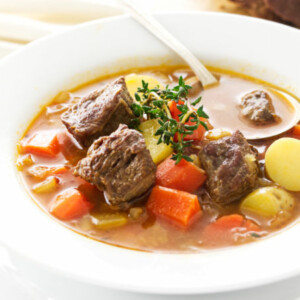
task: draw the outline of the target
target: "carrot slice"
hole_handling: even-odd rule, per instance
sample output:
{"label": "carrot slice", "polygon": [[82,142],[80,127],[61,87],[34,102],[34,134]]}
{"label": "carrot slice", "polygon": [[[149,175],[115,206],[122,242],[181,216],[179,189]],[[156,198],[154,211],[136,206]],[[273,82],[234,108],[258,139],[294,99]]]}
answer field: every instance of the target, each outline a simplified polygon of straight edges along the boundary
{"label": "carrot slice", "polygon": [[173,221],[177,224],[182,226],[186,228],[190,225],[192,220],[197,213],[200,217],[201,210],[199,202],[197,196],[186,192],[180,191],[159,186],[155,186],[152,191],[148,200],[147,205],[147,209],[153,214],[159,217],[164,218],[168,220]]}
{"label": "carrot slice", "polygon": [[[197,129],[194,130],[192,134],[184,136],[184,140],[196,140],[201,141],[203,138],[206,131],[206,129],[200,124]],[[193,122],[189,120],[189,121],[184,124],[188,125],[192,125],[191,126],[195,124],[195,122]],[[207,119],[202,118],[198,118],[203,121]],[[177,135],[176,138],[178,139]]]}
{"label": "carrot slice", "polygon": [[69,220],[77,218],[89,212],[93,206],[93,204],[87,200],[85,196],[75,188],[69,188],[58,195],[52,204],[51,203],[50,211],[54,216],[62,220]]}
{"label": "carrot slice", "polygon": [[22,152],[27,153],[31,153],[44,156],[50,156],[52,157],[58,154],[59,150],[59,144],[57,136],[57,133],[52,131],[40,131],[31,136],[28,140],[24,141],[21,146]]}
{"label": "carrot slice", "polygon": [[[185,136],[184,140],[202,140],[206,131],[206,129],[200,124],[197,129],[193,131],[193,134]],[[183,104],[184,102],[179,100],[177,104],[175,101],[170,101],[169,104],[169,108],[172,116],[175,120],[179,121],[179,116],[181,113],[181,112],[177,107],[177,105]],[[209,127],[208,119],[200,117],[202,118],[198,118],[202,121]],[[194,125],[195,123],[190,120],[184,124],[188,125]],[[176,134],[174,138],[175,141],[179,140],[178,139]]]}
{"label": "carrot slice", "polygon": [[58,167],[49,168],[51,169],[50,171],[50,175],[54,175],[66,173],[69,169],[68,167],[62,165],[60,166],[56,166]]}
{"label": "carrot slice", "polygon": [[244,219],[243,215],[233,214],[231,215],[224,216],[218,219],[213,223],[212,222],[212,227],[216,228],[220,228],[221,230],[225,229],[225,230],[229,229],[230,230],[236,227],[238,227],[242,226]]}
{"label": "carrot slice", "polygon": [[168,103],[171,114],[173,118],[177,121],[179,121],[179,116],[182,112],[177,108],[177,105],[181,105],[184,104],[184,101],[179,100],[177,104],[175,101],[171,101]]}
{"label": "carrot slice", "polygon": [[248,232],[257,232],[261,230],[258,225],[251,221],[246,219],[241,215],[237,214],[234,214],[221,217],[212,223],[206,226],[203,232],[202,236],[205,242],[206,243],[212,245],[229,245],[234,243],[235,235],[238,234],[244,234]]}
{"label": "carrot slice", "polygon": [[292,134],[297,136],[300,137],[300,124],[296,125],[295,125],[292,130]]}
{"label": "carrot slice", "polygon": [[245,220],[244,225],[244,226],[247,230],[248,231],[256,232],[260,231],[260,227],[252,221],[250,220]]}
{"label": "carrot slice", "polygon": [[176,165],[174,160],[169,157],[160,164],[158,165],[156,175],[156,184],[162,186],[174,189],[185,191],[191,193],[195,192],[199,187],[203,185],[207,177],[206,178],[205,172],[194,164],[183,159]]}
{"label": "carrot slice", "polygon": [[54,175],[64,174],[65,173],[70,169],[63,165],[54,166],[36,165],[27,170],[27,173],[37,179],[44,179],[49,176]]}

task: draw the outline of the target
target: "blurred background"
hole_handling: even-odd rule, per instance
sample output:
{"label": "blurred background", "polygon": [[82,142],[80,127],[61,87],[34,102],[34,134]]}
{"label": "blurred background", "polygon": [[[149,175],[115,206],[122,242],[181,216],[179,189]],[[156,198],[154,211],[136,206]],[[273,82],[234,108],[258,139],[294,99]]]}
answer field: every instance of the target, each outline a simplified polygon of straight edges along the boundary
{"label": "blurred background", "polygon": [[[70,26],[95,19],[109,17],[125,13],[121,6],[121,0],[0,0],[0,58],[36,39],[55,32],[66,29]],[[300,0],[150,0],[134,0],[138,5],[143,8],[153,12],[158,11],[177,11],[182,10],[203,11],[215,11],[248,15],[268,19],[286,24],[291,26],[300,27]]]}

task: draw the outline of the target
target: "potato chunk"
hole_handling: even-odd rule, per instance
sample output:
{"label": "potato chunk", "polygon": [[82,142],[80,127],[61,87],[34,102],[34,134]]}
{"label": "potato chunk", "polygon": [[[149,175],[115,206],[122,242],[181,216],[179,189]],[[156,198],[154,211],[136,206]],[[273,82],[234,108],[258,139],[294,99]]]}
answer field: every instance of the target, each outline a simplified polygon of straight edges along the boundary
{"label": "potato chunk", "polygon": [[209,140],[217,140],[227,136],[231,136],[232,134],[230,132],[220,128],[216,128],[218,129],[213,129],[208,131],[206,135],[206,138]]}
{"label": "potato chunk", "polygon": [[145,140],[146,146],[149,151],[153,161],[156,164],[160,163],[161,161],[165,159],[170,155],[172,154],[173,150],[171,146],[163,143],[159,144],[157,144],[159,137],[154,135],[156,134],[155,133],[160,127],[159,123],[156,120],[152,119],[154,120],[149,120],[142,123],[139,127],[142,133]]}
{"label": "potato chunk", "polygon": [[271,179],[278,184],[291,191],[300,191],[300,140],[295,139],[291,138],[281,138],[274,142],[268,149],[266,153],[265,160],[266,171]]}
{"label": "potato chunk", "polygon": [[292,195],[287,192],[281,188],[277,187],[264,187],[256,190],[249,194],[242,202],[240,206],[241,212],[245,213],[249,212],[262,217],[273,220],[278,218],[282,221],[286,220],[294,206],[295,201]]}
{"label": "potato chunk", "polygon": [[138,87],[142,88],[142,80],[143,80],[149,84],[148,86],[150,89],[154,88],[159,85],[161,85],[159,81],[155,78],[148,75],[144,75],[130,74],[125,77],[125,80],[127,88],[132,98],[135,99],[135,92],[136,94]]}
{"label": "potato chunk", "polygon": [[34,164],[34,161],[31,155],[29,154],[25,154],[27,155],[19,156],[16,164],[17,168],[19,171],[23,171],[24,167],[26,167],[30,166]]}
{"label": "potato chunk", "polygon": [[125,225],[128,221],[128,219],[126,215],[121,213],[96,213],[92,214],[92,222],[95,227],[99,229],[110,229],[120,227]]}
{"label": "potato chunk", "polygon": [[40,183],[35,185],[33,188],[33,191],[36,193],[49,193],[54,191],[57,187],[59,183],[59,182],[58,178],[54,177],[50,176],[52,177],[48,177],[47,179]]}

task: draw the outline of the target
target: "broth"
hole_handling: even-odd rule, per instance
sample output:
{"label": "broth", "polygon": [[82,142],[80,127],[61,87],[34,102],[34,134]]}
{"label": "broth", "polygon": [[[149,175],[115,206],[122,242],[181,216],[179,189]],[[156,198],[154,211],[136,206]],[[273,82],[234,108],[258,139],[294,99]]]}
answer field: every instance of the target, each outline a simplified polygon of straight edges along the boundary
{"label": "broth", "polygon": [[[186,252],[197,252],[212,248],[230,245],[220,243],[206,244],[202,235],[204,227],[221,216],[236,213],[242,214],[239,208],[240,201],[223,206],[207,201],[207,197],[201,197],[205,191],[200,190],[198,194],[203,213],[201,218],[195,221],[193,225],[187,229],[182,229],[169,222],[150,215],[144,207],[142,217],[134,221],[129,219],[128,223],[121,227],[109,229],[97,229],[93,224],[93,214],[98,212],[105,213],[115,212],[106,203],[102,193],[95,188],[89,191],[85,190],[85,181],[73,175],[72,170],[79,160],[84,157],[86,153],[66,130],[60,120],[60,116],[67,108],[69,104],[77,101],[90,92],[103,86],[118,76],[112,76],[92,82],[66,93],[61,94],[42,110],[26,132],[25,138],[38,131],[47,130],[53,130],[58,132],[59,143],[69,145],[53,159],[32,154],[35,165],[51,166],[64,165],[70,168],[68,172],[56,175],[59,181],[59,186],[55,191],[45,194],[37,194],[32,191],[33,187],[41,181],[27,173],[29,167],[25,167],[21,173],[22,178],[32,197],[45,211],[49,211],[50,204],[59,193],[70,187],[79,188],[88,198],[97,203],[91,212],[75,220],[62,222],[72,229],[91,238],[114,245],[133,249],[149,251]],[[231,130],[239,129],[244,133],[254,128],[239,117],[237,107],[240,96],[253,90],[262,89],[267,91],[268,84],[237,74],[219,70],[215,72],[220,78],[220,84],[216,86],[200,92],[205,109],[210,117],[210,123],[216,128],[222,128]],[[231,245],[243,244],[247,242],[259,240],[272,234],[295,221],[300,216],[300,193],[293,193],[296,199],[296,204],[288,221],[277,225],[270,226],[262,219],[249,215],[244,216],[256,222],[262,229],[259,235],[246,236],[241,233]],[[175,85],[180,75],[187,79],[193,75],[190,69],[161,67],[153,69],[133,70],[139,74],[146,74],[156,78],[163,84]],[[290,113],[290,107],[276,95],[271,93],[275,109],[283,122],[272,126],[267,126],[263,130],[272,131],[274,126],[282,126],[286,121]],[[269,145],[279,137],[264,140],[256,140],[249,142],[259,151],[259,160],[262,166],[261,170],[264,174],[263,164],[265,152]],[[281,136],[293,136],[289,131]],[[235,98],[234,102],[229,100]],[[222,99],[220,102],[215,99]]]}

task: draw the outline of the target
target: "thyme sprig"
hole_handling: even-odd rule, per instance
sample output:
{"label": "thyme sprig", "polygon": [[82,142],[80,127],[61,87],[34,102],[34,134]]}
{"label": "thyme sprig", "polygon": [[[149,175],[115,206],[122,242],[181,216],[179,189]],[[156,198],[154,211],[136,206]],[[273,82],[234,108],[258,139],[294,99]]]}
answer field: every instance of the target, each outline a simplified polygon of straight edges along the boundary
{"label": "thyme sprig", "polygon": [[[185,140],[185,136],[193,134],[194,130],[197,130],[200,124],[207,130],[208,130],[206,123],[199,119],[199,117],[208,119],[208,115],[204,111],[202,105],[197,109],[194,107],[201,102],[201,97],[198,98],[191,103],[188,100],[188,91],[193,87],[186,85],[182,77],[180,77],[177,86],[170,88],[167,85],[165,89],[162,89],[158,86],[152,89],[149,89],[149,84],[142,79],[142,87],[138,88],[137,93],[135,93],[135,102],[131,106],[133,112],[136,118],[132,119],[131,127],[137,129],[143,119],[156,119],[160,125],[160,128],[154,134],[159,137],[157,145],[163,143],[167,145],[171,145],[174,151],[172,158],[178,164],[183,159],[189,161],[193,161],[190,157],[184,154],[185,148],[191,147],[194,141],[192,140]],[[175,100],[177,109],[181,112],[179,115],[179,120],[174,119],[171,114],[168,103]],[[173,139],[176,135],[177,139]]]}

